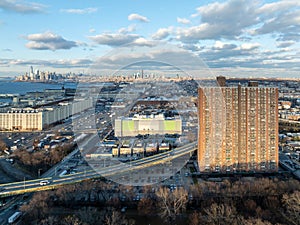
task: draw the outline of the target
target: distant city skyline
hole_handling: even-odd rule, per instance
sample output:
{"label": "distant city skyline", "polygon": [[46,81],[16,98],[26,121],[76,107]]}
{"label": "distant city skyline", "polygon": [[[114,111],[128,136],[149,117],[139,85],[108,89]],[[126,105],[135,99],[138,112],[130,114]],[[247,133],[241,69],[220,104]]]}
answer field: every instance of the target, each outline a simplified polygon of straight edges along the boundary
{"label": "distant city skyline", "polygon": [[[295,0],[272,1],[268,0],[249,1],[243,0],[211,1],[190,1],[186,2],[177,0],[155,1],[148,2],[135,0],[115,1],[72,1],[10,0],[1,0],[0,5],[0,76],[15,76],[23,74],[31,66],[44,71],[55,71],[59,73],[82,73],[87,72],[99,62],[99,58],[117,66],[126,59],[119,57],[114,57],[109,52],[124,45],[135,47],[149,47],[156,46],[158,42],[169,43],[191,52],[204,61],[208,68],[217,75],[236,77],[299,77],[300,73],[300,15],[300,2]],[[169,58],[180,65],[182,57],[178,56],[181,52],[163,49],[160,53],[157,49],[142,56],[142,60]],[[129,56],[123,56],[139,59],[138,51]]]}

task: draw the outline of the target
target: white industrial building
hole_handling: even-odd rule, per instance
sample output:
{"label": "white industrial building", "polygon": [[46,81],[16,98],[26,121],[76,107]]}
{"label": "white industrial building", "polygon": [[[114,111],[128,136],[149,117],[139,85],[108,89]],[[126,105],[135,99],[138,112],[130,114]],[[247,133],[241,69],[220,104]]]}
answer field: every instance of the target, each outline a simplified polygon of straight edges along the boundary
{"label": "white industrial building", "polygon": [[43,107],[35,109],[31,108],[12,108],[8,110],[0,112],[0,130],[5,131],[27,131],[42,130],[49,125],[60,121],[80,112],[92,107],[92,99],[82,99],[82,100],[71,102],[62,102],[57,105],[49,107]]}
{"label": "white industrial building", "polygon": [[178,116],[170,118],[165,118],[163,114],[153,115],[139,115],[137,114],[132,117],[123,117],[115,119],[115,136],[119,137],[134,136],[141,134],[143,135],[148,134],[153,135],[157,134],[161,135],[168,134],[182,134],[182,119]]}

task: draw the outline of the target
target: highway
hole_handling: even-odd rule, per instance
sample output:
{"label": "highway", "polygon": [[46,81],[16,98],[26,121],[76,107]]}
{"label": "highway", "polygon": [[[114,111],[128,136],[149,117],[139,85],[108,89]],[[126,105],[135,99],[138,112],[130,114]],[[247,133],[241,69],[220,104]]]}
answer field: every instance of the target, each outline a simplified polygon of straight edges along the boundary
{"label": "highway", "polygon": [[[38,191],[53,189],[63,185],[80,182],[88,179],[97,178],[101,176],[104,177],[121,176],[127,173],[132,173],[135,171],[139,171],[142,169],[165,163],[173,160],[183,156],[191,155],[197,148],[197,142],[193,142],[180,147],[176,148],[170,151],[165,152],[126,163],[123,163],[115,159],[108,158],[107,160],[114,160],[114,165],[104,166],[99,168],[99,169],[95,167],[95,170],[87,170],[83,172],[79,172],[74,174],[65,175],[61,177],[56,176],[56,172],[55,167],[45,173],[42,179],[26,180],[19,182],[8,183],[4,184],[0,184],[0,198],[3,197],[21,194]],[[89,144],[97,141],[97,137],[93,135],[88,138],[89,140],[84,147],[89,145]],[[68,156],[68,157],[63,160],[66,161],[71,158],[74,154],[78,153],[78,148]],[[48,180],[50,183],[47,185],[42,186],[39,182],[43,180]],[[284,155],[280,154],[281,158],[281,164],[283,161],[283,156]],[[97,160],[96,163],[100,164]]]}
{"label": "highway", "polygon": [[[105,167],[98,170],[100,171],[90,170],[74,174],[67,175],[60,177],[51,176],[40,178],[42,179],[27,180],[19,182],[8,183],[0,185],[0,197],[10,196],[15,195],[45,190],[54,189],[59,186],[74,183],[80,182],[84,180],[89,179],[96,178],[101,176],[106,177],[110,176],[119,175],[136,170],[153,166],[167,162],[188,154],[192,154],[197,148],[196,142],[193,142],[181,147],[179,147],[170,151],[158,154],[138,160],[132,161],[129,163],[122,163],[120,162],[116,165]],[[50,182],[48,185],[40,185],[40,181],[47,180]]]}

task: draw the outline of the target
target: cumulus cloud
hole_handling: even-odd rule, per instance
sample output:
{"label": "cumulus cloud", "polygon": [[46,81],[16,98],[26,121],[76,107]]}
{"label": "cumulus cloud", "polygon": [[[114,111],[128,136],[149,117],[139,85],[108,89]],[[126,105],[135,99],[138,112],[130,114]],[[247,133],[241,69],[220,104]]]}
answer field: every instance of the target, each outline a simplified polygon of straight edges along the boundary
{"label": "cumulus cloud", "polygon": [[179,47],[184,49],[187,50],[194,52],[199,52],[199,51],[204,49],[204,47],[202,46],[197,45],[199,44],[179,44]]}
{"label": "cumulus cloud", "polygon": [[189,20],[185,18],[183,18],[177,17],[177,22],[183,24],[190,24],[191,23],[190,20]]}
{"label": "cumulus cloud", "polygon": [[0,8],[6,11],[10,11],[20,13],[41,13],[45,11],[46,6],[44,5],[32,2],[28,2],[20,0],[1,0],[0,3]]}
{"label": "cumulus cloud", "polygon": [[167,28],[161,28],[157,30],[157,32],[152,35],[152,38],[155,40],[161,40],[167,38],[172,32],[173,28],[171,27]]}
{"label": "cumulus cloud", "polygon": [[299,40],[300,36],[299,37],[300,27],[300,9],[292,12],[287,12],[282,15],[277,16],[267,20],[260,28],[256,29],[254,34],[261,35],[259,34],[264,34],[275,33],[279,34],[282,40],[295,40],[295,41]]}
{"label": "cumulus cloud", "polygon": [[128,14],[128,19],[129,21],[136,20],[142,22],[149,22],[149,19],[147,17],[134,13],[129,15]]}
{"label": "cumulus cloud", "polygon": [[127,27],[123,27],[118,30],[119,33],[127,34],[128,33],[134,32],[136,29],[136,25],[130,25]]}
{"label": "cumulus cloud", "polygon": [[260,47],[260,44],[258,43],[245,43],[241,45],[240,48],[242,50],[252,50],[256,49]]}
{"label": "cumulus cloud", "polygon": [[222,68],[223,67],[233,67],[237,66],[238,62],[241,62],[244,66],[252,64],[261,63],[262,59],[257,60],[258,57],[262,55],[260,53],[258,50],[261,44],[257,43],[245,43],[238,45],[233,43],[229,43],[218,41],[211,47],[207,46],[199,51],[198,52],[199,55],[209,66]]}
{"label": "cumulus cloud", "polygon": [[39,33],[27,35],[25,38],[29,41],[26,45],[26,47],[30,49],[41,50],[53,50],[66,49],[70,49],[78,46],[76,42],[67,40],[60,36],[51,32],[46,32],[44,33]]}
{"label": "cumulus cloud", "polygon": [[255,13],[259,19],[259,23],[255,27],[249,30],[249,34],[253,36],[257,35],[272,34],[273,36],[277,36],[280,41],[300,41],[300,2],[292,0],[286,0],[284,1],[278,1],[261,5],[262,6],[258,7]]}
{"label": "cumulus cloud", "polygon": [[91,40],[100,45],[105,45],[113,47],[124,46],[122,45],[141,46],[152,46],[156,44],[152,41],[148,40],[140,35],[131,33],[131,32],[135,31],[135,27],[136,26],[132,25],[124,28],[120,28],[117,32],[113,33],[113,32],[98,34],[99,35],[89,36]]}
{"label": "cumulus cloud", "polygon": [[91,8],[75,9],[61,9],[61,12],[73,14],[87,14],[94,13],[98,11],[98,8],[94,8],[90,7]]}
{"label": "cumulus cloud", "polygon": [[103,34],[96,35],[94,36],[90,36],[89,38],[98,44],[102,45],[115,46],[119,46],[131,43],[138,39],[140,36],[136,34],[132,34],[116,33],[105,33]]}
{"label": "cumulus cloud", "polygon": [[249,26],[256,24],[258,21],[255,11],[257,7],[257,1],[251,1],[251,2],[244,0],[231,0],[221,3],[217,2],[213,3],[197,8],[198,12],[196,16],[201,16],[201,24],[187,28],[182,28],[178,29],[177,34],[177,39],[184,42],[196,42],[202,39],[212,39],[217,40],[223,38],[231,39],[235,39],[242,34],[244,29]]}
{"label": "cumulus cloud", "polygon": [[198,70],[199,73],[199,68],[207,68],[205,64],[195,55],[183,49],[181,49],[175,46],[170,46],[166,44],[160,43],[163,45],[157,45],[154,47],[137,47],[133,48],[129,46],[125,48],[115,49],[110,55],[106,55],[96,60],[93,69],[97,69],[110,70],[114,71],[117,69],[126,67],[137,68],[137,67],[149,70],[161,71],[167,71],[178,70],[178,68],[185,69],[187,70],[185,71]]}
{"label": "cumulus cloud", "polygon": [[149,46],[147,47],[155,46],[156,43],[152,41],[150,41],[142,37],[141,37],[137,39],[132,43],[131,44],[131,45],[142,46]]}
{"label": "cumulus cloud", "polygon": [[294,8],[295,7],[300,6],[300,2],[299,1],[291,0],[284,0],[286,1],[281,1],[269,3],[263,5],[259,8],[257,12],[261,14],[265,14],[270,17],[271,16],[272,16],[281,12],[287,11]]}
{"label": "cumulus cloud", "polygon": [[219,49],[217,50],[228,49],[233,49],[237,47],[237,45],[233,44],[225,43],[220,41],[216,41],[215,46],[214,44],[213,49]]}
{"label": "cumulus cloud", "polygon": [[197,12],[191,16],[200,18],[200,23],[194,26],[177,28],[175,33],[176,39],[187,44],[190,43],[197,43],[201,40],[220,40],[224,39],[231,40],[241,40],[261,35],[270,34],[275,36],[280,41],[300,41],[300,2],[293,0],[278,1],[264,4],[260,1],[234,0],[230,0],[223,2],[216,2],[196,8]]}

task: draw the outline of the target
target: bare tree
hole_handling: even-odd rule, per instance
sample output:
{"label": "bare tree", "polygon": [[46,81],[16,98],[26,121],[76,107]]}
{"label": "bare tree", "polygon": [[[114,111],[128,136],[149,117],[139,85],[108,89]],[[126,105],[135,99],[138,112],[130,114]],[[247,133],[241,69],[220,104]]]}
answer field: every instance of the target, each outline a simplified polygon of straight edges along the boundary
{"label": "bare tree", "polygon": [[204,210],[205,216],[204,215],[205,220],[205,224],[214,225],[228,225],[241,224],[237,222],[240,220],[238,213],[237,215],[236,209],[234,206],[230,206],[225,204],[218,204],[214,203],[208,208]]}
{"label": "bare tree", "polygon": [[68,215],[67,218],[66,216],[62,222],[63,225],[84,225],[80,219],[74,215]]}
{"label": "bare tree", "polygon": [[248,199],[243,202],[245,210],[247,211],[245,212],[248,212],[251,216],[255,214],[257,207],[257,205],[255,201],[251,199]]}
{"label": "bare tree", "polygon": [[101,222],[99,221],[103,221],[105,216],[105,213],[106,212],[97,210],[97,208],[91,207],[85,207],[81,209],[80,209],[77,214],[81,221],[89,225],[97,225]]}
{"label": "bare tree", "polygon": [[44,218],[50,213],[51,213],[49,207],[49,201],[50,203],[49,197],[50,197],[48,192],[36,192],[29,203],[30,204],[22,205],[20,209],[28,215],[30,215],[30,218],[33,220],[37,219]]}
{"label": "bare tree", "polygon": [[285,208],[285,210],[282,214],[288,223],[289,224],[296,225],[300,224],[300,191],[295,191],[294,193],[290,194],[284,194],[282,198],[282,201]]}
{"label": "bare tree", "polygon": [[110,213],[109,211],[105,217],[105,224],[108,225],[121,225],[126,224],[126,220],[124,216],[125,215],[123,215],[119,212],[115,210],[112,210]]}
{"label": "bare tree", "polygon": [[50,216],[40,221],[40,225],[57,225],[59,222],[59,218],[54,216]]}
{"label": "bare tree", "polygon": [[139,201],[138,206],[138,212],[142,215],[152,215],[155,211],[155,205],[154,201],[150,198],[143,198]]}
{"label": "bare tree", "polygon": [[1,139],[0,140],[0,151],[4,151],[7,147],[6,143]]}
{"label": "bare tree", "polygon": [[160,216],[163,218],[168,221],[173,220],[174,220],[176,216],[185,211],[188,200],[188,194],[186,190],[182,188],[177,189],[172,192],[169,189],[160,187],[156,193],[155,193],[158,199],[157,203],[159,208],[160,208]]}
{"label": "bare tree", "polygon": [[201,224],[201,220],[200,217],[201,215],[197,212],[192,212],[194,213],[190,214],[189,219],[189,225],[197,225]]}
{"label": "bare tree", "polygon": [[242,219],[241,223],[244,225],[271,225],[273,224],[267,221],[264,221],[259,218],[250,218],[248,219]]}

